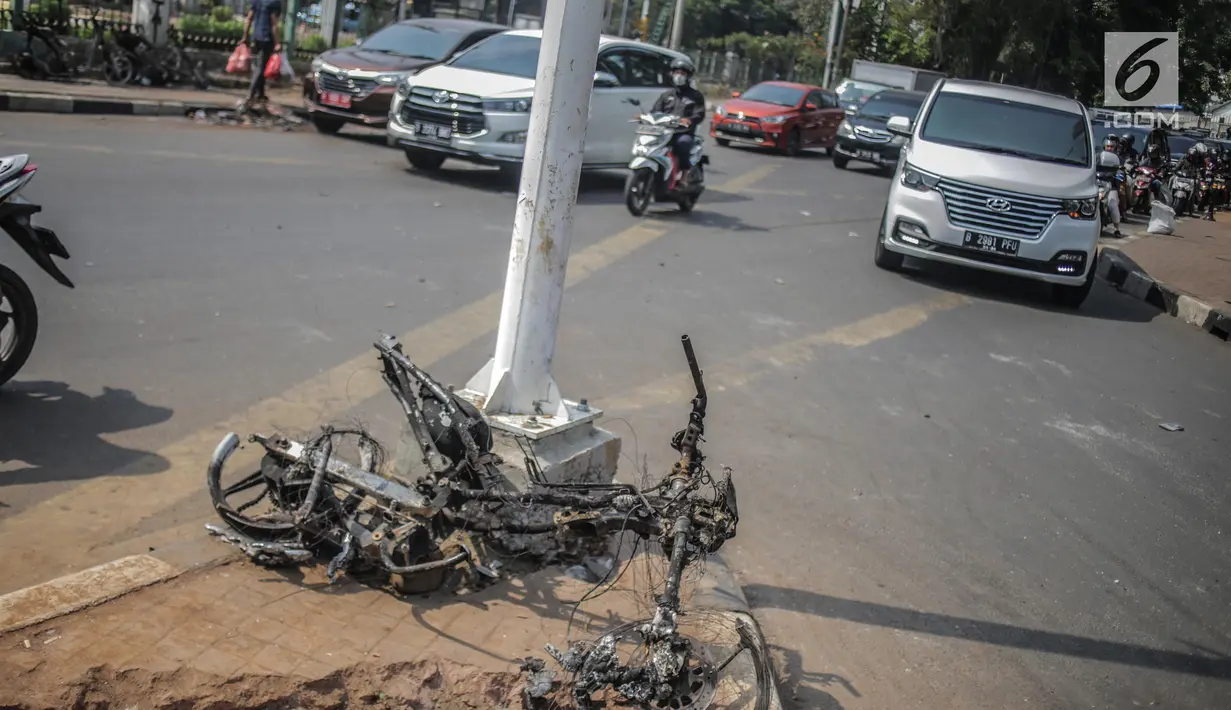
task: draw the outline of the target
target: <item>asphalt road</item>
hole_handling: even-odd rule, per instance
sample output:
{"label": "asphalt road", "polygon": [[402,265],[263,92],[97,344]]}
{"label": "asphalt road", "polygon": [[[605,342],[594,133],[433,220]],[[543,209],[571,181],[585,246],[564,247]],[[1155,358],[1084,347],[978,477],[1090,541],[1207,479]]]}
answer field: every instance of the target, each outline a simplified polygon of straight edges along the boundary
{"label": "asphalt road", "polygon": [[[690,333],[711,384],[709,461],[735,468],[742,517],[739,535],[724,551],[740,575],[774,648],[789,707],[800,709],[1227,707],[1231,692],[1231,557],[1226,540],[1231,408],[1231,348],[1100,284],[1080,313],[1053,310],[1035,285],[939,267],[896,276],[873,267],[871,241],[888,183],[868,170],[837,171],[820,155],[794,159],[713,147],[712,186],[694,214],[631,219],[620,203],[620,175],[589,175],[582,184],[555,368],[565,393],[606,408],[605,426],[624,436],[625,464],[669,465],[669,435],[684,423],[688,393],[678,335]],[[72,250],[73,292],[32,274],[42,313],[40,342],[26,370],[0,396],[0,592],[199,532],[209,513],[201,483],[210,449],[229,428],[304,431],[331,419],[359,417],[385,436],[397,429],[396,405],[383,392],[366,349],[377,329],[408,335],[407,350],[446,382],[464,383],[492,351],[514,198],[492,172],[454,166],[438,178],[409,171],[401,154],[368,139],[200,127],[181,121],[7,114],[0,132],[0,152],[30,151],[42,169],[28,193]],[[29,262],[3,245],[0,259],[30,274]],[[1181,422],[1185,431],[1169,434],[1158,423]]]}

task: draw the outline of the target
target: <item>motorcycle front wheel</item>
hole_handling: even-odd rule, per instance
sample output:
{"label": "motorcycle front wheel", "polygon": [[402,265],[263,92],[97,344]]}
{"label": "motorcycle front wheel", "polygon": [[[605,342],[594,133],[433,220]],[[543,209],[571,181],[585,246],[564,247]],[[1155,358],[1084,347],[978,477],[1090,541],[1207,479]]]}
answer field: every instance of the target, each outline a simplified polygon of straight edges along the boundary
{"label": "motorcycle front wheel", "polygon": [[21,277],[7,267],[0,265],[0,385],[4,384],[17,374],[32,352],[38,329],[37,307],[30,289]]}
{"label": "motorcycle front wheel", "polygon": [[631,172],[627,178],[624,192],[626,206],[631,215],[637,217],[643,216],[653,198],[654,174],[652,170],[643,168]]}
{"label": "motorcycle front wheel", "polygon": [[136,69],[131,58],[125,54],[115,53],[108,57],[104,69],[104,75],[108,85],[121,86],[131,83],[135,79]]}

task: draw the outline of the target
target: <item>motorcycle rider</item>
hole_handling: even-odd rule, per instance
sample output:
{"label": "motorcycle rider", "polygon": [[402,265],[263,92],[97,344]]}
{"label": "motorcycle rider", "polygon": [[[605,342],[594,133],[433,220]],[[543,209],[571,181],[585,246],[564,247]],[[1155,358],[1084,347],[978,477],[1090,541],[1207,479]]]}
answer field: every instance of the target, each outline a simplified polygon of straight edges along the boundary
{"label": "motorcycle rider", "polygon": [[1104,141],[1103,150],[1100,155],[1097,171],[1100,180],[1106,180],[1110,186],[1103,197],[1114,232],[1114,237],[1118,238],[1122,236],[1120,230],[1119,189],[1119,178],[1122,166],[1120,157],[1117,151],[1119,144],[1116,135],[1108,134]]}
{"label": "motorcycle rider", "polygon": [[[1178,161],[1173,175],[1191,179],[1195,181],[1200,179],[1206,166],[1204,144],[1198,143],[1187,150],[1186,154]],[[1194,205],[1191,201],[1188,206],[1190,211]]]}
{"label": "motorcycle rider", "polygon": [[651,110],[652,113],[664,113],[680,117],[685,130],[676,132],[672,140],[672,148],[680,170],[675,179],[683,179],[687,180],[691,166],[690,161],[691,152],[696,139],[696,131],[706,114],[706,102],[703,94],[691,86],[691,80],[695,72],[692,62],[680,57],[672,62],[670,70],[671,79],[674,87],[661,95]]}
{"label": "motorcycle rider", "polygon": [[1126,132],[1120,136],[1119,144],[1120,146],[1120,156],[1123,163],[1136,162],[1139,158],[1139,152],[1134,148],[1135,136]]}

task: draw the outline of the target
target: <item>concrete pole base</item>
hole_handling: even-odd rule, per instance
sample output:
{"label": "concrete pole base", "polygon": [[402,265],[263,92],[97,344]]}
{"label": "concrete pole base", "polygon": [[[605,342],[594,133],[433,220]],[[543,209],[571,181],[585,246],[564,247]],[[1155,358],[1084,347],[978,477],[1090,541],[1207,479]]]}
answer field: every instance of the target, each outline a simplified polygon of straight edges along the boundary
{"label": "concrete pole base", "polygon": [[[570,420],[562,426],[537,425],[534,430],[524,430],[503,420],[506,416],[487,417],[493,436],[493,452],[503,460],[501,467],[505,474],[507,490],[525,491],[531,478],[525,458],[530,454],[536,459],[545,481],[553,483],[611,483],[615,477],[621,449],[621,440],[617,435],[596,426],[593,421],[602,414],[598,409],[581,412],[586,418]],[[428,470],[421,460],[422,454],[408,424],[403,424],[394,461],[394,476],[410,482],[427,475]],[[475,393],[459,390],[458,395],[473,402]]]}
{"label": "concrete pole base", "polygon": [[493,433],[494,451],[504,462],[502,467],[512,489],[525,490],[530,479],[526,458],[528,452],[536,460],[545,480],[551,483],[610,483],[614,480],[621,450],[621,439],[612,433],[587,422],[533,441],[522,440],[519,448],[516,435],[499,429]]}

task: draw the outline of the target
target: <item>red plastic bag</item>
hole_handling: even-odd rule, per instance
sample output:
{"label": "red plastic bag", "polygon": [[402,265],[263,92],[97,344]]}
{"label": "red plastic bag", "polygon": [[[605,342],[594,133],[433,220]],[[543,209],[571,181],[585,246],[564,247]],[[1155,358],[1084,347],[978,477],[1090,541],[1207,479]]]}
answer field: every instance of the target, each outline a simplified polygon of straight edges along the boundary
{"label": "red plastic bag", "polygon": [[279,53],[271,56],[265,68],[264,74],[266,79],[276,80],[280,76],[282,63],[281,54]]}
{"label": "red plastic bag", "polygon": [[246,44],[240,43],[232,53],[229,58],[226,67],[226,73],[237,74],[247,73],[250,67],[251,57],[250,51]]}

